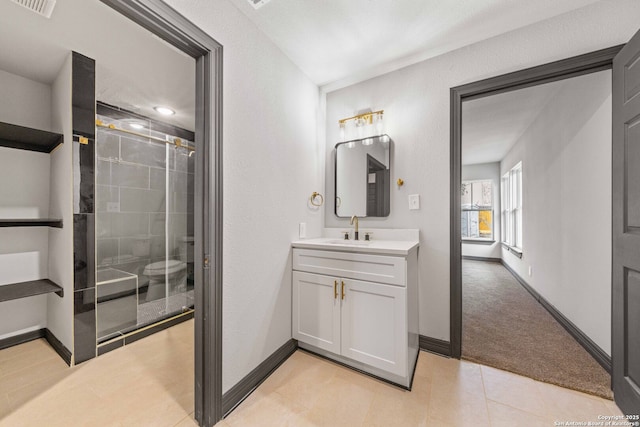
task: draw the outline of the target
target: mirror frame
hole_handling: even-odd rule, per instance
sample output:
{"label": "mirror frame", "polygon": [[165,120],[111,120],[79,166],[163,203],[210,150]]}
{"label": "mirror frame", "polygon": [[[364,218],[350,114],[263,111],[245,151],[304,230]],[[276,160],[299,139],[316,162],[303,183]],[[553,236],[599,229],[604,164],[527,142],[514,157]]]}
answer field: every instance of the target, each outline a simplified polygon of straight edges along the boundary
{"label": "mirror frame", "polygon": [[391,165],[393,158],[393,140],[386,134],[378,135],[354,139],[337,143],[334,148],[335,152],[334,161],[334,195],[333,199],[334,209],[334,215],[338,218],[347,219],[351,217],[350,215],[344,216],[340,216],[337,211],[338,207],[337,202],[337,192],[338,158],[338,147],[353,142],[360,141],[371,138],[378,139],[379,143],[381,138],[386,137],[387,140],[389,153],[389,166],[388,164],[389,176],[388,190],[389,198],[389,210],[386,216],[359,216],[359,218],[388,218],[391,212]]}
{"label": "mirror frame", "polygon": [[202,285],[195,287],[195,419],[201,426],[212,426],[222,418],[222,323],[222,105],[222,95],[223,47],[207,34],[161,0],[100,0],[100,1],[195,59],[196,63],[196,119],[195,123],[196,145],[203,152],[196,160],[194,227],[194,264],[195,282]]}

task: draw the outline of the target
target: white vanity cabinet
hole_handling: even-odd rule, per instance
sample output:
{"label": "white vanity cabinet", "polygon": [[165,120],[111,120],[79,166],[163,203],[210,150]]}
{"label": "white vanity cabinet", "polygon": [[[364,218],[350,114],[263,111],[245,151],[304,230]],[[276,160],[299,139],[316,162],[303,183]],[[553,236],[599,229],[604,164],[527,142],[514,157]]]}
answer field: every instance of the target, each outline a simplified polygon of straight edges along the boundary
{"label": "white vanity cabinet", "polygon": [[410,386],[418,350],[417,245],[405,254],[388,255],[363,253],[362,248],[355,252],[293,248],[293,337],[298,340],[300,347],[320,354],[406,387]]}

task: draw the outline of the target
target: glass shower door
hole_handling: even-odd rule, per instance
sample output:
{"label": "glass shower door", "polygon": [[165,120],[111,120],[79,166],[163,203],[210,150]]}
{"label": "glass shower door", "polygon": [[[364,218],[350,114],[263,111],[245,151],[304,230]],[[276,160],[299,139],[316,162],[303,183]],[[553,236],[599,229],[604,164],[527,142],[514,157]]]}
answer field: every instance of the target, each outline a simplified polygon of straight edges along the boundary
{"label": "glass shower door", "polygon": [[193,306],[193,143],[184,137],[189,131],[157,123],[133,114],[126,114],[118,109],[113,115],[110,106],[99,105],[99,122],[96,141],[96,185],[97,337],[98,344],[190,310]]}

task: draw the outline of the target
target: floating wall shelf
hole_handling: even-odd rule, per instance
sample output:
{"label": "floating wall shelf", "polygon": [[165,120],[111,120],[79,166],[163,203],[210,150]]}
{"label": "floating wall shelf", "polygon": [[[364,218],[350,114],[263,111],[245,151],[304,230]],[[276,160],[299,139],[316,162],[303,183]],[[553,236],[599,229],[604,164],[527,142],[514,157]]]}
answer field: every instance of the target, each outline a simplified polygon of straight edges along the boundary
{"label": "floating wall shelf", "polygon": [[37,280],[17,283],[0,286],[0,302],[23,298],[38,295],[52,293],[56,293],[58,296],[63,297],[63,288],[52,281],[48,279]]}
{"label": "floating wall shelf", "polygon": [[0,122],[0,147],[6,147],[46,153],[50,153],[56,147],[63,142],[63,135],[56,133]]}
{"label": "floating wall shelf", "polygon": [[0,227],[46,227],[63,228],[63,221],[60,219],[42,218],[44,219],[0,219]]}

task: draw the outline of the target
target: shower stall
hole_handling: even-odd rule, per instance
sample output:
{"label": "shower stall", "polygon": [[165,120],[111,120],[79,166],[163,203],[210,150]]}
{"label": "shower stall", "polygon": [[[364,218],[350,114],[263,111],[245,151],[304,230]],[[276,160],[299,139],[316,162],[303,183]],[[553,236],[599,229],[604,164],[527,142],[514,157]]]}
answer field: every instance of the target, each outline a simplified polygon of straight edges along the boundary
{"label": "shower stall", "polygon": [[195,149],[193,132],[166,123],[162,123],[103,103],[98,103],[96,124],[95,177],[96,282],[96,324],[98,348],[115,339],[132,335],[136,331],[167,320],[193,316],[194,295],[193,256],[193,223]]}

